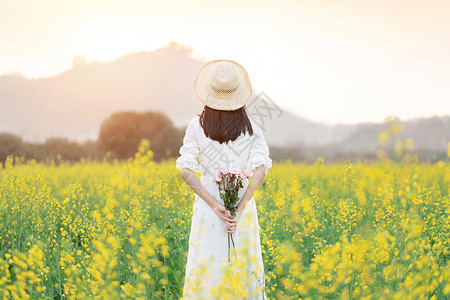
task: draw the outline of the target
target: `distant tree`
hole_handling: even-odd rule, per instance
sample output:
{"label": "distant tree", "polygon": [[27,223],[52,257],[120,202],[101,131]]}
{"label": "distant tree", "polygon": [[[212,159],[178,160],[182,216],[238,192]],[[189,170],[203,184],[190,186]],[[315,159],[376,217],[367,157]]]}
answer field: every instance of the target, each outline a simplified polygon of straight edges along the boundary
{"label": "distant tree", "polygon": [[35,143],[27,141],[24,141],[22,149],[19,153],[19,155],[24,157],[26,159],[36,159],[36,161],[43,161],[47,157],[48,153],[45,153],[44,148],[44,144],[40,143]]}
{"label": "distant tree", "polygon": [[98,140],[87,140],[80,144],[83,151],[83,157],[88,157],[92,158],[97,157],[103,157],[105,154],[105,152],[101,150],[101,146]]}
{"label": "distant tree", "polygon": [[137,152],[140,140],[144,138],[149,139],[151,143],[150,147],[154,154],[154,158],[158,161],[167,156],[165,155],[169,152],[173,155],[176,148],[181,146],[182,141],[182,137],[178,129],[174,127],[172,122],[166,115],[161,112],[155,112],[149,111],[140,113],[129,111],[122,111],[112,115],[101,124],[99,140],[103,151],[110,151],[118,158],[125,158],[133,156]]}
{"label": "distant tree", "polygon": [[83,156],[83,149],[79,143],[70,141],[66,138],[54,137],[56,138],[47,138],[42,147],[45,154],[47,158],[57,158],[58,155],[60,155],[61,159],[64,160],[74,161],[78,159]]}
{"label": "distant tree", "polygon": [[13,134],[8,133],[4,132],[0,132],[0,160],[3,164],[3,166],[5,161],[7,157],[7,156],[12,154],[17,155],[22,149],[23,143],[22,138]]}

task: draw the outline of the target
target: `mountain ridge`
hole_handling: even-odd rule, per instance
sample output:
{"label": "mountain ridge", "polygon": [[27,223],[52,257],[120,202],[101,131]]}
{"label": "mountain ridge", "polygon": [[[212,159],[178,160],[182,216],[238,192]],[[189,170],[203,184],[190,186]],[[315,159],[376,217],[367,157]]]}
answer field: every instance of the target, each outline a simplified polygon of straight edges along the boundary
{"label": "mountain ridge", "polygon": [[[192,88],[193,79],[204,61],[192,57],[193,48],[173,42],[161,48],[151,51],[141,51],[127,54],[107,62],[98,61],[87,62],[81,57],[74,57],[72,68],[50,77],[33,79],[29,79],[17,74],[8,74],[0,76],[0,130],[18,135],[30,141],[41,142],[50,137],[66,137],[78,141],[93,140],[97,139],[101,123],[113,113],[124,110],[143,111],[150,110],[163,112],[172,120],[175,126],[181,129],[195,116],[202,111],[203,105],[196,97]],[[295,146],[299,145],[314,146],[345,142],[352,143],[351,136],[362,127],[367,126],[377,127],[376,123],[340,124],[330,124],[311,121],[285,109],[281,109],[268,98],[258,99],[263,93],[254,91],[254,96],[249,101],[247,107],[251,114],[252,108],[267,105],[278,108],[280,115],[266,118],[265,135],[268,144],[275,146]],[[416,120],[403,121],[408,125],[427,118],[420,118]],[[432,142],[434,146],[444,147],[438,143]],[[448,128],[444,128],[444,134],[448,133]],[[450,122],[442,121],[447,127]],[[443,121],[448,117],[441,117]]]}

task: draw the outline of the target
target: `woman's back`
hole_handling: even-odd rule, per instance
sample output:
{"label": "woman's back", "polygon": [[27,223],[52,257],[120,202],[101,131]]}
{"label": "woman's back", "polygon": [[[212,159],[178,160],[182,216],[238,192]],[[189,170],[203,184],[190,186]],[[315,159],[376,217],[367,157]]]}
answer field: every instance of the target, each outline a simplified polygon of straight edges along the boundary
{"label": "woman's back", "polygon": [[182,165],[186,166],[202,175],[202,183],[210,185],[218,176],[218,171],[237,167],[242,170],[249,169],[247,170],[254,171],[256,167],[263,163],[268,170],[272,165],[272,161],[269,157],[269,150],[264,137],[262,129],[258,122],[249,116],[253,131],[251,136],[248,131],[240,135],[236,140],[225,143],[220,143],[206,136],[200,122],[200,117],[198,116],[190,121],[186,130],[186,134],[184,138],[183,145],[180,149],[180,156],[177,161],[177,167],[180,169]]}

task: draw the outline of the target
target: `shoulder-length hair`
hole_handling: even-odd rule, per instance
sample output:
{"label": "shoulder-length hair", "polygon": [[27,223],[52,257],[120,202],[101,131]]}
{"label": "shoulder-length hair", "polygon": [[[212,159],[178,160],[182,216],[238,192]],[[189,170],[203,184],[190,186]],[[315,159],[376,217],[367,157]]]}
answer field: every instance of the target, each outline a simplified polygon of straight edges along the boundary
{"label": "shoulder-length hair", "polygon": [[213,140],[217,141],[221,144],[224,143],[228,144],[229,140],[234,141],[243,133],[249,132],[249,135],[253,135],[253,129],[247,114],[245,105],[237,110],[229,111],[213,109],[205,105],[203,111],[199,116],[200,125],[201,125],[204,131],[205,135]]}

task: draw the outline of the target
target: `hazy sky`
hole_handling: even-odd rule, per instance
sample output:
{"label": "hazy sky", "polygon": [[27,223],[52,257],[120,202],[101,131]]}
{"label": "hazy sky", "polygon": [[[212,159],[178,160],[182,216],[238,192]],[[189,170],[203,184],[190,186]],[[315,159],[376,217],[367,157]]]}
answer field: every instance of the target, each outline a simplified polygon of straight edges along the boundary
{"label": "hazy sky", "polygon": [[71,67],[73,56],[82,55],[89,61],[98,60],[109,61],[129,52],[153,50],[162,47],[172,40],[193,47],[196,56],[206,60],[217,59],[232,59],[242,64],[247,70],[255,88],[263,91],[278,105],[310,120],[332,123],[351,123],[365,121],[381,122],[386,116],[394,114],[404,120],[412,117],[450,114],[450,1],[347,0],[281,1],[188,1],[42,0],[38,1],[0,0],[0,74],[21,73],[30,78],[51,76]]}

